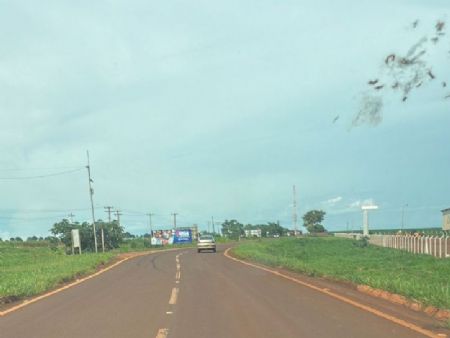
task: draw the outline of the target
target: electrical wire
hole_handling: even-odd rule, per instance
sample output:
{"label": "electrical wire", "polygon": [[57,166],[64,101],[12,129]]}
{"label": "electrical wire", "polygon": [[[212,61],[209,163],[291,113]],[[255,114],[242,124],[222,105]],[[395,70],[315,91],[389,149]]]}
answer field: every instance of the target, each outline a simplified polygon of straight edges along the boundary
{"label": "electrical wire", "polygon": [[5,168],[0,168],[0,172],[10,172],[29,171],[33,171],[52,170],[69,170],[82,168],[78,165],[76,166],[68,166],[54,167],[26,168],[13,168],[9,169]]}
{"label": "electrical wire", "polygon": [[40,175],[31,176],[11,177],[0,177],[0,180],[25,180],[34,179],[45,178],[50,177],[59,176],[76,172],[83,170],[85,168],[79,168],[77,169],[64,171],[55,173]]}

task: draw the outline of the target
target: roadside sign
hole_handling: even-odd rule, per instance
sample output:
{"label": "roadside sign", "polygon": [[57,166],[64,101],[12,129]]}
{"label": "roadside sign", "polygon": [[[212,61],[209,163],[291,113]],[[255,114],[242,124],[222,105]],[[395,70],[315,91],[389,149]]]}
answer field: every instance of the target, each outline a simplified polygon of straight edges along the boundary
{"label": "roadside sign", "polygon": [[72,240],[72,253],[74,253],[74,249],[77,248],[79,249],[79,253],[81,254],[81,245],[80,240],[79,229],[73,229],[71,230]]}

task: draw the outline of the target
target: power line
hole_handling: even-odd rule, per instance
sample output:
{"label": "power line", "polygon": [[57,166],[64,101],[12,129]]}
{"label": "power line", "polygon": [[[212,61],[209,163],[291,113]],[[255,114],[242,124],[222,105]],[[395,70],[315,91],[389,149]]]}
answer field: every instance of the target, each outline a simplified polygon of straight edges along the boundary
{"label": "power line", "polygon": [[8,220],[8,221],[12,220],[12,221],[16,220],[33,221],[46,220],[50,220],[58,218],[63,218],[67,216],[65,215],[53,215],[55,216],[39,217],[28,217],[30,218],[24,217],[16,217],[0,216],[0,219]]}
{"label": "power line", "polygon": [[[23,209],[17,208],[19,209],[14,209],[10,208],[12,209],[0,209],[0,212],[4,212],[2,213],[8,212],[17,213],[15,212],[22,213],[65,213],[73,211],[87,211],[92,209],[90,208],[77,208],[57,209]],[[100,209],[100,207],[94,207],[94,209]]]}
{"label": "power line", "polygon": [[55,167],[51,167],[31,168],[20,168],[10,169],[0,168],[0,172],[15,172],[20,171],[47,170],[65,170],[78,169],[83,168],[78,165],[76,166],[67,166]]}
{"label": "power line", "polygon": [[79,169],[70,170],[54,173],[42,175],[31,176],[11,177],[0,177],[0,180],[25,180],[34,179],[45,178],[50,177],[59,176],[76,172],[83,170],[83,168],[77,168]]}

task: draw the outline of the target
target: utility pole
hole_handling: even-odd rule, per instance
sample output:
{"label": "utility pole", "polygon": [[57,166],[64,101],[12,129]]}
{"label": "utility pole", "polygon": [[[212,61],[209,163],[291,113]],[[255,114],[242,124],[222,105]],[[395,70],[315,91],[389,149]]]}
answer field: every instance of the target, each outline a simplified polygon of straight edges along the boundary
{"label": "utility pole", "polygon": [[87,151],[87,165],[86,167],[88,172],[89,188],[91,206],[93,230],[94,236],[94,242],[95,250],[96,254],[98,252],[97,245],[96,226],[95,221],[94,208],[93,197],[94,191],[92,187],[93,180],[91,178],[90,166],[89,151]]}
{"label": "utility pole", "polygon": [[105,206],[104,208],[108,214],[108,222],[111,223],[111,217],[112,209],[115,207],[111,206]]}
{"label": "utility pole", "polygon": [[115,212],[118,224],[120,227],[120,216],[122,215],[120,211],[118,210],[115,211]]}
{"label": "utility pole", "polygon": [[171,214],[174,218],[173,222],[174,226],[174,229],[177,229],[176,218],[176,217],[178,214],[179,213],[175,213],[175,212]]}
{"label": "utility pole", "polygon": [[152,216],[155,214],[153,213],[148,213],[145,215],[149,216],[149,221],[150,233],[150,237],[152,237],[152,231],[153,233],[152,226]]}
{"label": "utility pole", "polygon": [[68,215],[70,222],[70,224],[73,224],[73,217],[75,216],[72,212]]}
{"label": "utility pole", "polygon": [[293,207],[292,220],[294,229],[294,233],[296,237],[298,232],[297,217],[297,210],[296,191],[296,187],[297,186],[293,185]]}
{"label": "utility pole", "polygon": [[213,234],[215,234],[215,227],[214,220],[213,216],[211,217],[212,221],[212,226]]}

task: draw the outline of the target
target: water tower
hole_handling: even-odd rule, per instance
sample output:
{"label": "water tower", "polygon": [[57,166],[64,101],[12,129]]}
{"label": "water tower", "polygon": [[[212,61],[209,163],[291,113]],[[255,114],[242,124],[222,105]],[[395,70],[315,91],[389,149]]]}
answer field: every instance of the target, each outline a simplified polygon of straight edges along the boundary
{"label": "water tower", "polygon": [[363,236],[368,236],[369,234],[369,219],[368,214],[369,210],[374,210],[378,209],[378,206],[374,205],[364,205],[366,206],[362,206],[361,208],[363,212]]}

